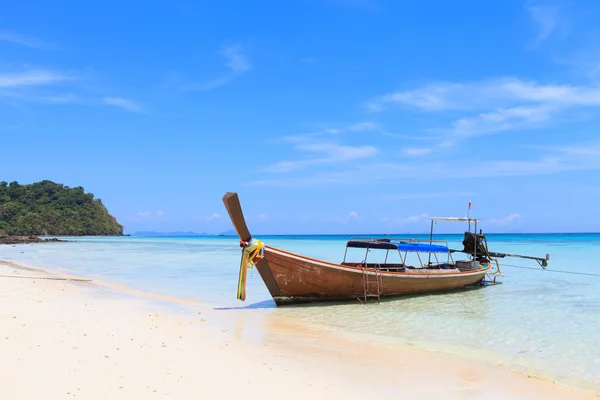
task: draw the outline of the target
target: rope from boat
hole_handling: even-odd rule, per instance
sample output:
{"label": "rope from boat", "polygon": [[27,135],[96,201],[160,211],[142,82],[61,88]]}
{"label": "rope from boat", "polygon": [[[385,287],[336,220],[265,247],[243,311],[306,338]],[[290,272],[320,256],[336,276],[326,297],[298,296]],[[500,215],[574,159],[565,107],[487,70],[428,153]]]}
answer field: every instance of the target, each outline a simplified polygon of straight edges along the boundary
{"label": "rope from boat", "polygon": [[246,294],[247,268],[254,268],[256,264],[264,257],[264,244],[259,240],[255,238],[251,238],[249,242],[244,241],[240,241],[240,245],[242,248],[242,257],[241,259],[239,275],[237,291],[237,299],[245,302]]}
{"label": "rope from boat", "polygon": [[513,265],[502,263],[503,266],[511,267],[514,268],[527,269],[539,271],[548,271],[557,273],[561,273],[577,275],[596,276],[600,276],[600,274],[570,271],[557,270],[549,269],[546,268],[542,269],[531,267]]}

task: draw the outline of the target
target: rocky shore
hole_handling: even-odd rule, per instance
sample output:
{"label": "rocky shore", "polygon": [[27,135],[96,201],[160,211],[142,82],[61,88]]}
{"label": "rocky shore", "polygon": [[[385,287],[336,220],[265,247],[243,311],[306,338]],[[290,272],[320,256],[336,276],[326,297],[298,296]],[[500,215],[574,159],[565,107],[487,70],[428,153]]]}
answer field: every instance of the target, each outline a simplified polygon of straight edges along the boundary
{"label": "rocky shore", "polygon": [[33,235],[27,236],[16,236],[0,235],[0,244],[26,244],[31,243],[54,242],[61,242],[65,241],[54,238],[48,239],[42,239],[37,236]]}

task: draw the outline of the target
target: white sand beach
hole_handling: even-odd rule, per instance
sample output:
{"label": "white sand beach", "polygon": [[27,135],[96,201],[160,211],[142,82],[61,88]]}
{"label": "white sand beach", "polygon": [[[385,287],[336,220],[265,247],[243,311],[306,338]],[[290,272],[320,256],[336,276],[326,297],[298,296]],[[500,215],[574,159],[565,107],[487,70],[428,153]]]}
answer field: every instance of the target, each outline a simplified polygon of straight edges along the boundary
{"label": "white sand beach", "polygon": [[83,282],[49,279],[65,276],[20,268],[15,264],[1,263],[0,295],[2,299],[0,349],[0,399],[61,399],[73,397],[85,399],[231,399],[351,399],[369,396],[386,399],[587,399],[600,398],[599,394],[566,387],[506,370],[406,346],[366,345],[312,331],[287,319],[249,310],[216,311],[199,305],[138,292],[102,282]]}

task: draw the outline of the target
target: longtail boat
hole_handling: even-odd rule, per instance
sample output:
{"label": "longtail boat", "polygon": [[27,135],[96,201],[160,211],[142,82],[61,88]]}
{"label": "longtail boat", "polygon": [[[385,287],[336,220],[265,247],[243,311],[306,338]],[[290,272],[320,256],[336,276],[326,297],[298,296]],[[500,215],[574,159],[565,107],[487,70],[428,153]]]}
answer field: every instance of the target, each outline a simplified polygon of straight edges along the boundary
{"label": "longtail boat", "polygon": [[[246,278],[247,268],[256,267],[270,294],[278,306],[290,304],[325,301],[359,300],[365,304],[369,299],[378,302],[384,297],[445,292],[480,285],[495,283],[498,276],[503,276],[497,259],[509,256],[536,260],[542,267],[546,267],[549,254],[544,258],[492,252],[488,250],[487,239],[481,232],[477,233],[477,218],[431,218],[431,231],[429,240],[382,238],[353,238],[347,241],[342,263],[334,263],[304,256],[266,245],[251,235],[247,227],[237,193],[228,192],[223,196],[223,201],[240,240],[242,255],[238,285],[238,299],[244,301],[246,297]],[[450,249],[445,241],[433,240],[434,222],[467,222],[470,228],[465,232],[462,251]],[[380,250],[385,253],[385,261],[366,260],[372,250]],[[348,249],[359,249],[362,259],[358,261],[347,261]],[[469,257],[465,260],[454,260],[453,253],[464,253]],[[399,258],[394,263],[390,259],[390,253]],[[412,264],[408,263],[409,253],[416,261]],[[474,226],[474,231],[469,229]]]}

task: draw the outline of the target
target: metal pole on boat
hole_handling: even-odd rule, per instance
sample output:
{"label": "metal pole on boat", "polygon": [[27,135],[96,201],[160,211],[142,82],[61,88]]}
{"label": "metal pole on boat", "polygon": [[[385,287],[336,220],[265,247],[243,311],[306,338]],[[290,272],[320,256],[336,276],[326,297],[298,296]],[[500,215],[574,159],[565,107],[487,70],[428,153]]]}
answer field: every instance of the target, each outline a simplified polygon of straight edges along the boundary
{"label": "metal pole on boat", "polygon": [[477,220],[474,221],[475,240],[474,253],[473,266],[474,266],[476,261],[477,255],[477,245],[478,241],[477,234]]}
{"label": "metal pole on boat", "polygon": [[471,199],[468,204],[468,213],[467,211],[468,227],[470,233],[470,209],[472,204]]}
{"label": "metal pole on boat", "polygon": [[[432,244],[432,239],[433,231],[434,221],[432,218],[431,222],[430,237],[430,244]],[[431,253],[429,253],[428,265],[432,264],[431,263]]]}

